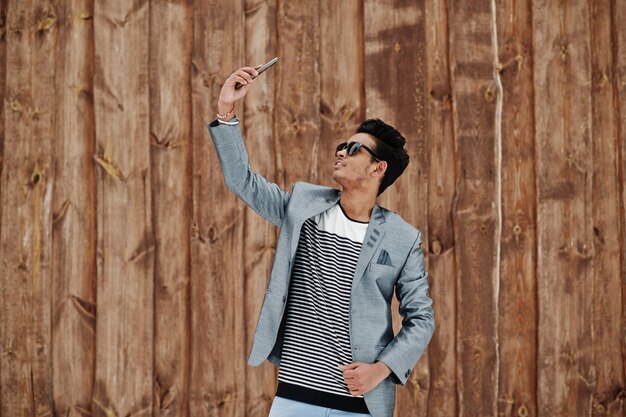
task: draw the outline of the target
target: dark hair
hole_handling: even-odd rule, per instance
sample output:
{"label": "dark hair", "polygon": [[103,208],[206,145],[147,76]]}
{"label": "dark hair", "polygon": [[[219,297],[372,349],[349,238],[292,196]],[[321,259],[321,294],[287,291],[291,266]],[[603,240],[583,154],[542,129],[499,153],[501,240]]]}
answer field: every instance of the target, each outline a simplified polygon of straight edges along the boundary
{"label": "dark hair", "polygon": [[387,162],[387,168],[378,191],[378,196],[401,175],[409,164],[409,155],[404,147],[406,140],[398,130],[379,119],[368,119],[361,123],[361,125],[357,128],[356,133],[368,133],[376,139],[376,145],[375,152],[383,160]]}

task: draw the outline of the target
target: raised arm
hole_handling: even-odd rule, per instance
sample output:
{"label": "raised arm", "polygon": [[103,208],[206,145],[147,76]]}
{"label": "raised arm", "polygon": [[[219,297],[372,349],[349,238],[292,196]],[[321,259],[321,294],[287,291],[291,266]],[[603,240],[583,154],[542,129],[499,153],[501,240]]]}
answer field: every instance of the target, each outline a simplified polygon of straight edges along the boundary
{"label": "raised arm", "polygon": [[[220,165],[227,187],[260,215],[277,226],[281,225],[285,210],[290,194],[283,190],[279,186],[253,171],[249,164],[248,155],[238,125],[238,120],[234,117],[237,101],[245,96],[255,81],[253,78],[256,72],[253,67],[242,67],[227,78],[221,91],[218,103],[218,117],[223,123],[216,119],[208,125],[209,132],[213,141],[218,157]],[[240,89],[234,90],[237,83],[244,84]]]}

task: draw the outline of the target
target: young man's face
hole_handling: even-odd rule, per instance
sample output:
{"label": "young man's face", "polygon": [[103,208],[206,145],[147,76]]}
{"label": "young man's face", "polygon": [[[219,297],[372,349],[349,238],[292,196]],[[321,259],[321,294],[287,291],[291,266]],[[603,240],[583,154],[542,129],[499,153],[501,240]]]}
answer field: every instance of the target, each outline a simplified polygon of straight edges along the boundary
{"label": "young man's face", "polygon": [[[361,189],[365,190],[373,188],[377,190],[381,179],[381,175],[375,171],[380,168],[379,164],[387,164],[384,162],[378,163],[366,149],[361,148],[353,155],[348,155],[348,149],[339,150],[336,154],[333,176],[333,180],[339,183],[344,189]],[[357,133],[348,139],[346,143],[359,142],[367,147],[374,152],[376,152],[376,144],[375,140],[371,135],[364,133]]]}

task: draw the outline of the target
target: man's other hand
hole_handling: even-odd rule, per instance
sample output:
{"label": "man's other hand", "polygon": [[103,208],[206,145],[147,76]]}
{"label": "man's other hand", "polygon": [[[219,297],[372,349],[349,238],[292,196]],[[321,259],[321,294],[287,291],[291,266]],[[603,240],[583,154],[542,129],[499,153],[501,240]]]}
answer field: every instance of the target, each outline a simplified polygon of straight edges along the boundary
{"label": "man's other hand", "polygon": [[361,362],[356,362],[346,365],[338,365],[338,369],[342,370],[345,383],[346,383],[351,394],[355,396],[362,395],[372,390],[392,372],[384,363],[379,361],[373,364],[369,364]]}

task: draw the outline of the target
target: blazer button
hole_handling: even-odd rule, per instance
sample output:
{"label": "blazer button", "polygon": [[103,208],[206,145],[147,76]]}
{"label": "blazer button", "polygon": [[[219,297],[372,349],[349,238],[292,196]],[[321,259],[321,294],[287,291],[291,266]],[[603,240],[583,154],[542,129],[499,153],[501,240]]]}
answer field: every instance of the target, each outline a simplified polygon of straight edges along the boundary
{"label": "blazer button", "polygon": [[288,297],[284,296],[282,298],[283,303],[285,303],[287,298]]}

